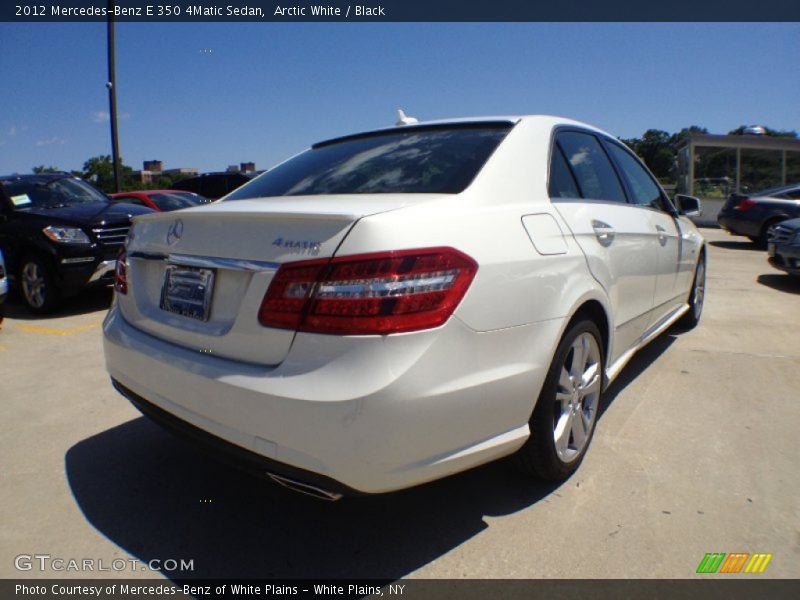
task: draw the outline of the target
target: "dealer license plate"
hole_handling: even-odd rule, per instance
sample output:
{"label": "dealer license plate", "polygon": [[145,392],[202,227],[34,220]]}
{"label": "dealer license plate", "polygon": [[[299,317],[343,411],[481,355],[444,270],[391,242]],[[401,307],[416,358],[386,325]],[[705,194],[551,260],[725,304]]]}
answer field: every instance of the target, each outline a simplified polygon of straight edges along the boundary
{"label": "dealer license plate", "polygon": [[161,295],[160,308],[166,311],[201,321],[207,321],[210,315],[210,307],[213,290],[214,278],[214,271],[209,269],[186,267],[171,265],[167,267]]}

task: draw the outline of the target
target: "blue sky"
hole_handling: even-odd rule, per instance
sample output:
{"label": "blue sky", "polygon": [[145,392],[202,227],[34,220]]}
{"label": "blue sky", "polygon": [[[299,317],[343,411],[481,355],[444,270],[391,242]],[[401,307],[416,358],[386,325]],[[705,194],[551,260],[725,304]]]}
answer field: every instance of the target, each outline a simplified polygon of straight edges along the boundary
{"label": "blue sky", "polygon": [[[117,25],[117,70],[121,153],[126,163],[140,169],[143,159],[162,159],[167,167],[196,167],[202,170],[224,169],[227,165],[252,160],[263,169],[323,138],[390,125],[399,106],[418,118],[531,113],[557,114],[583,120],[624,137],[638,136],[649,127],[673,131],[695,123],[721,134],[741,124],[762,124],[775,128],[800,130],[800,24],[398,24],[122,23]],[[106,82],[105,23],[1,23],[0,28],[0,74],[4,83],[0,114],[0,173],[25,172],[40,164],[75,170],[89,157],[110,152]]]}

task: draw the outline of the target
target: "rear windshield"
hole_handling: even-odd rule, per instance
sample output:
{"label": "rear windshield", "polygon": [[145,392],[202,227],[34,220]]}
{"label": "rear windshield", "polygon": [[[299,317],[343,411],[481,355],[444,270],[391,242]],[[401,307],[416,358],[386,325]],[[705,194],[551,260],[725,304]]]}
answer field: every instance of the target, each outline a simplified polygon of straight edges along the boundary
{"label": "rear windshield", "polygon": [[457,194],[468,186],[511,128],[511,124],[480,125],[414,128],[357,136],[318,145],[278,166],[239,188],[226,197],[225,201],[263,197],[331,194],[444,193]]}

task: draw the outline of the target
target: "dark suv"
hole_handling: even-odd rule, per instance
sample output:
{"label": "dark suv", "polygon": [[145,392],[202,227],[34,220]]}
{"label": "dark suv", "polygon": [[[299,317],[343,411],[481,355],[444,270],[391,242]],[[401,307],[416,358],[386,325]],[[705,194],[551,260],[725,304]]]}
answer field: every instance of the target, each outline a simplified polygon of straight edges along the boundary
{"label": "dark suv", "polygon": [[33,313],[47,313],[56,308],[64,297],[75,294],[90,285],[112,284],[117,255],[127,236],[132,216],[152,212],[149,208],[114,202],[88,183],[67,173],[0,176],[0,244],[12,284],[19,288],[23,299]]}
{"label": "dark suv", "polygon": [[264,171],[243,173],[239,172],[225,172],[207,173],[179,181],[170,186],[175,189],[192,192],[213,200],[221,198],[249,181]]}

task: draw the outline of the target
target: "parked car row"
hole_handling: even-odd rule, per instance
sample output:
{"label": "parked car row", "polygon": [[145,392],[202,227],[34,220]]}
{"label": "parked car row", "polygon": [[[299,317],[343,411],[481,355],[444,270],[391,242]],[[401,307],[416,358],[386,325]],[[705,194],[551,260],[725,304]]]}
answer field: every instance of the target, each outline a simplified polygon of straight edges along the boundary
{"label": "parked car row", "polygon": [[746,236],[760,247],[768,250],[768,260],[773,266],[790,274],[800,275],[800,184],[765,189],[759,193],[747,195],[732,193],[718,215],[718,224],[724,229],[732,234]]}
{"label": "parked car row", "polygon": [[117,201],[144,206],[158,212],[165,212],[187,208],[210,202],[211,200],[198,194],[181,190],[164,189],[166,190],[152,190],[134,191],[115,193],[110,195],[111,198]]}
{"label": "parked car row", "polygon": [[127,237],[132,217],[147,213],[182,209],[209,202],[205,197],[179,190],[155,190],[119,193],[109,197],[87,182],[67,173],[0,176],[0,249],[5,259],[1,290],[4,297],[10,281],[19,289],[21,297],[31,312],[38,314],[51,312],[65,299],[88,287],[110,285],[113,279],[117,256]]}

